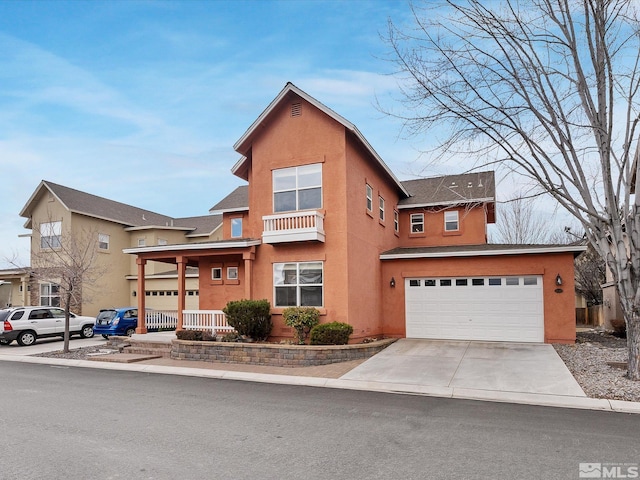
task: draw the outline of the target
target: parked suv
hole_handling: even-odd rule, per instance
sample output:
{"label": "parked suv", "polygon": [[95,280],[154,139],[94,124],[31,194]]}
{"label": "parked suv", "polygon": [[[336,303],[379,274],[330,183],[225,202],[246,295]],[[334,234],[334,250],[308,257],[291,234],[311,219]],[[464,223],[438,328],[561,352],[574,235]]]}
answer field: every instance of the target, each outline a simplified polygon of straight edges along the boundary
{"label": "parked suv", "polygon": [[124,308],[120,308],[104,309],[100,311],[95,321],[94,332],[101,335],[105,338],[112,336],[130,336],[134,333],[137,326],[138,312],[137,307],[128,307]]}
{"label": "parked suv", "polygon": [[[65,313],[62,308],[43,306],[32,306],[28,307],[16,307],[0,310],[0,344],[8,344],[15,340],[22,346],[26,346],[34,344],[38,338],[64,336],[65,324]],[[69,328],[70,335],[78,334],[83,338],[90,338],[94,336],[93,328],[95,318],[70,313]]]}

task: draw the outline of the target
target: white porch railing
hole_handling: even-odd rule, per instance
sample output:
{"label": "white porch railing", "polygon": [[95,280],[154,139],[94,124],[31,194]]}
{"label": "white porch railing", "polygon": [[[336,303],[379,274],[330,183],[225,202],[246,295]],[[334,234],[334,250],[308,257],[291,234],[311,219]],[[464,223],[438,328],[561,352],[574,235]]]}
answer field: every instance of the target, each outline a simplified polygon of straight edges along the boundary
{"label": "white porch railing", "polygon": [[225,333],[234,331],[234,328],[227,323],[225,314],[220,310],[183,310],[183,328],[186,330],[210,330],[213,335],[220,332],[224,332]]}
{"label": "white porch railing", "polygon": [[178,310],[147,310],[145,317],[146,329],[176,329],[177,326]]}
{"label": "white porch railing", "polygon": [[291,212],[266,216],[263,216],[263,231],[262,238],[264,243],[273,243],[303,241],[314,240],[324,242],[325,238],[324,226],[323,222],[324,218],[322,214],[316,211],[303,211],[301,212]]}

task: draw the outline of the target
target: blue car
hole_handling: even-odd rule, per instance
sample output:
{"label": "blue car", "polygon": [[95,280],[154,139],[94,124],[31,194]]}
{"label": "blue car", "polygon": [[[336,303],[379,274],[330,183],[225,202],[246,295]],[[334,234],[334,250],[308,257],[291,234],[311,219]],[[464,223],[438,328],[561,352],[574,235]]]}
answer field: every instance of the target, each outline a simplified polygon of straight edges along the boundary
{"label": "blue car", "polygon": [[130,336],[134,333],[137,326],[138,315],[138,311],[137,307],[128,307],[124,308],[104,309],[98,313],[94,327],[94,334],[99,334],[106,338],[110,336]]}

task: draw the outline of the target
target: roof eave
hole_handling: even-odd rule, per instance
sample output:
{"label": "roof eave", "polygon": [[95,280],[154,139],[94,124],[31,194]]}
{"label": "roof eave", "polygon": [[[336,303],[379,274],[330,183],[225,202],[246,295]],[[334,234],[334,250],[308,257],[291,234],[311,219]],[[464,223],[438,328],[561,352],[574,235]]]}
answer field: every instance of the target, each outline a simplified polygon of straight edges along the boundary
{"label": "roof eave", "polygon": [[512,255],[535,254],[572,253],[577,255],[587,250],[587,246],[577,245],[578,246],[544,247],[526,248],[526,247],[515,249],[493,250],[472,250],[429,252],[424,252],[388,254],[380,254],[380,260],[414,259],[423,258],[437,258],[460,257],[489,256]]}
{"label": "roof eave", "polygon": [[422,208],[440,206],[447,206],[464,204],[477,203],[495,203],[495,197],[487,197],[485,198],[479,198],[463,199],[447,201],[431,202],[426,203],[406,204],[399,205],[396,207],[400,210],[405,209]]}

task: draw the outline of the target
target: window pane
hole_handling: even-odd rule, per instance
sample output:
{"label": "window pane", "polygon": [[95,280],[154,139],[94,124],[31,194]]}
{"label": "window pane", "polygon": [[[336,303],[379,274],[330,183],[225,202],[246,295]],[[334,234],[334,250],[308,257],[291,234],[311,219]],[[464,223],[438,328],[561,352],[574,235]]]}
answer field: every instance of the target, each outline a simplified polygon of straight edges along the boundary
{"label": "window pane", "polygon": [[274,195],[274,212],[295,211],[296,209],[296,194],[295,190],[291,191],[276,193]]}
{"label": "window pane", "polygon": [[274,264],[274,285],[297,284],[297,264],[292,263],[290,264]]}
{"label": "window pane", "polygon": [[296,306],[297,302],[296,293],[296,286],[290,287],[276,287],[275,292],[276,299],[275,300],[276,306]]}
{"label": "window pane", "polygon": [[300,286],[300,306],[314,306],[318,307],[322,306],[322,286]]}
{"label": "window pane", "polygon": [[499,286],[503,283],[502,282],[501,278],[490,278],[489,281],[489,285],[492,286]]}
{"label": "window pane", "polygon": [[312,165],[303,166],[298,168],[298,188],[315,187],[321,187],[322,183],[321,164],[316,164]]}
{"label": "window pane", "polygon": [[467,286],[468,284],[468,280],[466,279],[456,279],[456,286]]}
{"label": "window pane", "polygon": [[50,294],[50,284],[41,284],[40,287],[40,291],[42,296],[46,296]]}
{"label": "window pane", "polygon": [[524,280],[524,285],[537,285],[537,278],[535,277],[525,277]]}
{"label": "window pane", "polygon": [[289,190],[294,190],[296,187],[296,175],[295,168],[288,168],[284,169],[278,170],[273,171],[273,187],[274,191]]}
{"label": "window pane", "polygon": [[506,285],[511,286],[515,285],[519,285],[519,278],[517,277],[510,277],[506,278]]}
{"label": "window pane", "polygon": [[413,279],[409,281],[409,284],[411,287],[420,286],[421,282],[420,280],[413,280]]}
{"label": "window pane", "polygon": [[425,286],[432,287],[432,286],[436,286],[436,280],[434,279],[426,279],[425,282]]}
{"label": "window pane", "polygon": [[309,189],[299,190],[299,205],[298,209],[302,210],[320,208],[322,207],[322,192],[321,188],[313,188]]}
{"label": "window pane", "polygon": [[321,284],[323,280],[322,263],[300,263],[300,284]]}
{"label": "window pane", "polygon": [[440,286],[452,286],[452,280],[450,279],[441,279],[440,282]]}
{"label": "window pane", "polygon": [[231,221],[231,237],[234,238],[238,238],[242,237],[242,218],[232,218]]}
{"label": "window pane", "polygon": [[472,279],[472,285],[475,286],[483,286],[484,284],[484,279]]}

